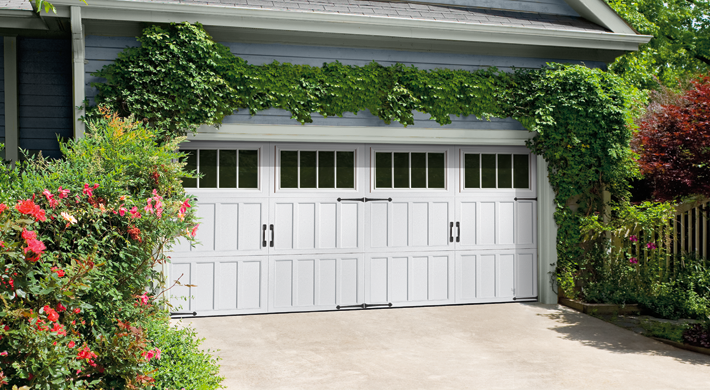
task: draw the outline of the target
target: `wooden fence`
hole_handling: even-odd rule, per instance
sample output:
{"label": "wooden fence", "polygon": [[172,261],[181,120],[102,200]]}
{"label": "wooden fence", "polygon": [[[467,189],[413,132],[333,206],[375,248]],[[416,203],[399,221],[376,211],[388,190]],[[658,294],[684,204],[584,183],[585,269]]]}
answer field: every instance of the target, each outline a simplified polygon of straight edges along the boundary
{"label": "wooden fence", "polygon": [[669,242],[672,243],[672,253],[676,254],[683,253],[695,253],[705,259],[708,258],[709,225],[708,224],[708,217],[710,209],[710,199],[705,198],[691,203],[682,204],[676,207],[675,225],[673,230],[673,236]]}

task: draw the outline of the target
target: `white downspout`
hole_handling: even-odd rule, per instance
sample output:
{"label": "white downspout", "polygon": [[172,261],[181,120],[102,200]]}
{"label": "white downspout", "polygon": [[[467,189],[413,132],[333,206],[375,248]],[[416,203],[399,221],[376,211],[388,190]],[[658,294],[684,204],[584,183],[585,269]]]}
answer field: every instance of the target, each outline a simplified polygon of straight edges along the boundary
{"label": "white downspout", "polygon": [[556,196],[548,178],[548,165],[542,156],[537,156],[538,221],[538,299],[540,303],[549,304],[556,304],[558,300],[557,295],[557,291],[553,290],[553,286],[556,288],[556,282],[554,286],[551,282],[555,276],[555,272],[557,259],[556,244],[557,225],[554,220],[555,205],[554,200]]}
{"label": "white downspout", "polygon": [[77,6],[70,6],[70,18],[72,41],[73,60],[72,67],[73,93],[74,135],[75,139],[84,138],[85,124],[79,119],[84,115],[85,111],[83,107],[85,96],[85,75],[84,71],[85,61],[85,44],[81,13],[81,7]]}

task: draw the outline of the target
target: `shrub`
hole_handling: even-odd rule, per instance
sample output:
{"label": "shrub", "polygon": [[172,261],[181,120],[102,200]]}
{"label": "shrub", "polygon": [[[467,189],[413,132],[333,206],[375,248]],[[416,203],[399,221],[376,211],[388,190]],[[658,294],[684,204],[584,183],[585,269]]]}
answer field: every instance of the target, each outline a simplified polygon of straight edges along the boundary
{"label": "shrub", "polygon": [[648,107],[647,113],[639,122],[639,129],[633,143],[639,154],[639,163],[643,174],[654,183],[654,196],[658,199],[674,199],[691,195],[701,195],[710,196],[710,120],[710,76],[705,76],[693,81],[690,88],[680,95],[676,95],[667,90],[655,94],[655,102]]}
{"label": "shrub", "polygon": [[705,324],[696,324],[692,325],[684,331],[682,336],[685,343],[705,348],[710,348],[710,322]]}
{"label": "shrub", "polygon": [[5,385],[29,386],[34,389],[122,388],[146,388],[152,383],[150,360],[155,358],[145,327],[156,321],[162,321],[158,287],[163,285],[162,274],[153,269],[168,260],[162,252],[178,237],[192,238],[194,218],[180,181],[183,166],[177,148],[180,138],[158,143],[162,132],[105,112],[103,117],[89,124],[87,138],[62,145],[64,160],[31,159],[12,168],[0,166],[0,297],[3,307],[0,314],[0,382]]}
{"label": "shrub", "polygon": [[710,270],[702,259],[693,254],[672,255],[668,249],[670,244],[665,241],[666,233],[670,234],[669,222],[674,216],[673,204],[667,203],[656,203],[646,202],[638,206],[621,205],[613,209],[613,218],[604,224],[597,215],[586,219],[583,228],[586,240],[585,253],[580,274],[575,278],[580,298],[592,303],[611,303],[618,304],[637,303],[648,313],[658,317],[671,319],[684,318],[703,319],[710,315]]}
{"label": "shrub", "polygon": [[222,378],[218,376],[218,370],[217,359],[212,357],[209,350],[202,352],[199,348],[202,340],[197,338],[196,332],[193,328],[187,327],[172,326],[166,321],[156,321],[150,323],[146,329],[150,343],[151,348],[162,351],[162,358],[150,360],[150,366],[156,372],[152,375],[155,381],[154,385],[156,389],[181,389],[208,390],[223,388],[220,384]]}

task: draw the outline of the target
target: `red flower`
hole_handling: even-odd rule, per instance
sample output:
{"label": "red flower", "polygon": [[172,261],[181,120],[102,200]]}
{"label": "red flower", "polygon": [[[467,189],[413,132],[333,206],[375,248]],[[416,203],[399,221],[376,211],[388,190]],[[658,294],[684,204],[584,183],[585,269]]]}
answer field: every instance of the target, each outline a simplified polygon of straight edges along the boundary
{"label": "red flower", "polygon": [[130,238],[137,241],[142,242],[141,235],[140,237],[141,232],[139,228],[135,227],[130,227],[127,232]]}
{"label": "red flower", "polygon": [[60,277],[60,278],[65,276],[65,271],[57,267],[53,267],[52,266],[51,271],[57,273],[58,277]]}
{"label": "red flower", "polygon": [[68,344],[69,349],[70,348],[73,348],[75,346],[75,342],[74,341],[70,341]]}
{"label": "red flower", "polygon": [[141,218],[141,215],[139,211],[138,213],[138,208],[134,206],[129,212],[130,213],[132,218],[136,219]]}
{"label": "red flower", "polygon": [[3,211],[9,208],[8,207],[8,206],[3,203],[0,203],[0,213],[1,215]]}
{"label": "red flower", "polygon": [[99,184],[94,184],[91,188],[88,183],[87,185],[86,182],[84,185],[83,194],[88,196],[89,198],[93,197],[93,190],[94,190],[99,187]]}
{"label": "red flower", "polygon": [[27,242],[27,247],[23,249],[28,261],[34,262],[38,261],[40,257],[43,253],[46,248],[44,244],[40,241],[35,239],[28,239]]}
{"label": "red flower", "polygon": [[199,226],[199,224],[198,224],[194,226],[190,234],[193,237],[195,237]]}
{"label": "red flower", "polygon": [[27,241],[28,240],[36,239],[37,237],[36,232],[34,231],[27,231],[24,227],[21,235],[23,239]]}
{"label": "red flower", "polygon": [[32,200],[28,199],[29,200],[19,201],[15,207],[20,213],[25,214],[31,214],[34,212],[35,206],[36,206]]}
{"label": "red flower", "polygon": [[124,207],[124,204],[121,204],[119,208],[118,213],[121,217],[125,216],[125,214],[128,210]]}
{"label": "red flower", "polygon": [[79,350],[76,359],[79,360],[84,360],[84,359],[88,360],[90,365],[95,365],[91,359],[92,359],[98,356],[94,353],[95,352],[90,351],[89,347],[85,345],[82,349]]}
{"label": "red flower", "polygon": [[66,311],[67,308],[60,302],[57,305],[57,311],[60,312]]}
{"label": "red flower", "polygon": [[80,308],[77,308],[73,309],[73,311],[75,314],[79,314],[81,311],[81,309]]}
{"label": "red flower", "polygon": [[67,198],[70,191],[71,190],[62,189],[61,185],[57,190],[59,198],[62,199]]}
{"label": "red flower", "polygon": [[54,196],[49,190],[45,189],[44,190],[42,194],[46,197],[49,202],[51,208],[52,206],[53,210],[59,203],[59,201],[55,199],[54,200]]}
{"label": "red flower", "polygon": [[66,332],[64,329],[63,325],[56,323],[53,325],[53,329],[52,327],[51,332],[55,332],[60,336],[66,336]]}
{"label": "red flower", "polygon": [[182,204],[179,210],[180,214],[185,214],[186,210],[191,207],[189,203],[189,199],[186,199]]}
{"label": "red flower", "polygon": [[47,315],[47,319],[51,322],[57,321],[59,319],[59,315],[55,310],[51,308],[47,305],[45,305],[43,309],[44,309],[44,313]]}

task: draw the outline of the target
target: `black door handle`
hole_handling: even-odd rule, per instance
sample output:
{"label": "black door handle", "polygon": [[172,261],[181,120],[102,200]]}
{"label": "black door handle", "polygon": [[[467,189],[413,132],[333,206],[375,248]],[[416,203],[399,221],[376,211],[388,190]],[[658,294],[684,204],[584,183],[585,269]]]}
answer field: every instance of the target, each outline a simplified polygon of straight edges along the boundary
{"label": "black door handle", "polygon": [[270,247],[274,247],[274,241],[275,237],[274,230],[274,225],[272,224],[270,224],[271,239],[270,243]]}
{"label": "black door handle", "polygon": [[460,242],[460,231],[461,233],[460,226],[460,222],[456,222],[457,234],[456,241],[457,243]]}
{"label": "black door handle", "polygon": [[450,222],[450,242],[453,242],[453,230],[454,222]]}
{"label": "black door handle", "polygon": [[337,198],[338,203],[339,202],[344,201],[353,201],[366,202],[366,199],[368,198]]}
{"label": "black door handle", "polygon": [[266,233],[267,225],[265,224],[263,224],[262,241],[262,246],[265,247],[267,246]]}

